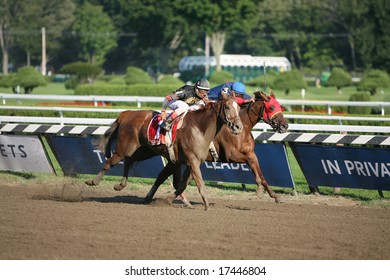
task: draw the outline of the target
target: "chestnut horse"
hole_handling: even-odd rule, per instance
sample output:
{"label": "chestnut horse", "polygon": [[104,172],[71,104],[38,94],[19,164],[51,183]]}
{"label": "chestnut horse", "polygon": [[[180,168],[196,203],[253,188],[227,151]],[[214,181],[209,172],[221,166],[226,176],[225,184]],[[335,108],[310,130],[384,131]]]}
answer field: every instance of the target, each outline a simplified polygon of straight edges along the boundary
{"label": "chestnut horse", "polygon": [[[169,159],[171,171],[174,175],[174,182],[176,190],[173,195],[167,198],[168,203],[172,203],[175,198],[183,192],[186,186],[179,186],[180,181],[187,181],[188,176],[192,176],[196,183],[199,192],[202,197],[206,211],[209,207],[206,195],[204,183],[200,169],[200,165],[207,157],[210,143],[225,124],[231,134],[238,134],[243,130],[243,125],[239,117],[239,106],[236,102],[234,97],[227,97],[225,94],[222,99],[217,102],[209,102],[203,109],[196,111],[189,111],[184,118],[182,125],[177,131],[177,135],[173,142],[173,148],[175,156],[174,162],[170,160],[166,145],[161,145],[151,146],[148,141],[148,127],[153,117],[160,112],[150,110],[126,111],[122,112],[104,135],[99,144],[100,148],[104,151],[107,158],[104,166],[95,179],[84,182],[89,185],[97,185],[108,170],[126,158],[124,171],[124,175],[120,184],[113,187],[117,190],[123,189],[126,185],[128,176],[129,166],[132,162],[145,160],[159,154]],[[181,164],[185,164],[187,167],[182,177],[180,170]],[[111,157],[111,144],[116,140],[116,148]]]}
{"label": "chestnut horse", "polygon": [[[249,165],[254,175],[257,186],[256,194],[259,198],[263,193],[262,185],[266,189],[270,197],[274,198],[277,203],[282,201],[280,199],[268,184],[261,171],[257,157],[254,151],[255,144],[251,131],[258,121],[262,120],[273,128],[276,132],[283,133],[287,131],[288,125],[283,116],[283,110],[273,93],[268,96],[261,92],[254,92],[255,97],[254,102],[247,103],[242,106],[240,110],[240,118],[244,126],[243,132],[238,135],[231,134],[226,128],[222,128],[216,136],[214,140],[214,145],[219,157],[219,161],[226,163],[245,163]],[[145,199],[147,201],[151,201],[158,188],[171,174],[172,167],[169,162],[160,173],[151,189]],[[191,206],[189,202],[184,197],[182,193],[181,198],[186,205]],[[214,161],[212,156],[209,152],[206,161]]]}

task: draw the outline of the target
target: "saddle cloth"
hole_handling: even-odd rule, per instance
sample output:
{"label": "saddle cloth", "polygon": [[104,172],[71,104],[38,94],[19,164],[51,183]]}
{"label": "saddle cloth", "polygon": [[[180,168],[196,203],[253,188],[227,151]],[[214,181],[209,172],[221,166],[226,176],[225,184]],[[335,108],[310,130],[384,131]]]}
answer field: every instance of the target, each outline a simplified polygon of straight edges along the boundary
{"label": "saddle cloth", "polygon": [[167,143],[166,138],[167,137],[171,137],[170,141],[168,142],[173,143],[174,140],[176,136],[176,132],[179,124],[180,122],[181,116],[180,116],[173,121],[171,130],[172,136],[168,136],[168,134],[165,130],[160,127],[158,123],[162,120],[160,115],[155,115],[152,119],[149,124],[148,129],[148,141],[149,145],[153,146],[165,144]]}

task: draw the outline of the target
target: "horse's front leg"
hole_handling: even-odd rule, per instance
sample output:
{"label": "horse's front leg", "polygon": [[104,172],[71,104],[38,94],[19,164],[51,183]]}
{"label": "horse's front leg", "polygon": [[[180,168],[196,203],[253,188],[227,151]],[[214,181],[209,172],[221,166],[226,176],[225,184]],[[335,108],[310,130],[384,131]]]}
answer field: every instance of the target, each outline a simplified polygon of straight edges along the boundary
{"label": "horse's front leg", "polygon": [[247,159],[247,163],[250,167],[255,177],[256,184],[257,184],[256,194],[260,199],[263,195],[263,185],[270,197],[274,199],[276,203],[278,203],[282,202],[281,198],[274,192],[268,184],[260,168],[258,160],[255,153],[253,152],[249,154]]}
{"label": "horse's front leg", "polygon": [[111,168],[119,163],[122,159],[118,154],[114,153],[111,157],[107,159],[102,169],[95,178],[96,179],[84,181],[86,184],[91,186],[95,186],[98,185],[102,178]]}
{"label": "horse's front leg", "polygon": [[207,197],[207,194],[205,186],[200,169],[200,163],[199,165],[195,164],[191,164],[186,170],[188,170],[190,174],[188,176],[187,180],[182,180],[181,188],[176,191],[175,193],[176,195],[180,195],[185,189],[189,182],[190,176],[191,175],[194,180],[204,203],[205,208],[206,212],[209,208],[209,205]]}
{"label": "horse's front leg", "polygon": [[122,179],[120,183],[115,185],[113,190],[120,191],[124,188],[125,188],[128,182],[128,175],[130,167],[131,161],[130,163],[130,158],[126,157],[124,161],[124,164],[123,175]]}

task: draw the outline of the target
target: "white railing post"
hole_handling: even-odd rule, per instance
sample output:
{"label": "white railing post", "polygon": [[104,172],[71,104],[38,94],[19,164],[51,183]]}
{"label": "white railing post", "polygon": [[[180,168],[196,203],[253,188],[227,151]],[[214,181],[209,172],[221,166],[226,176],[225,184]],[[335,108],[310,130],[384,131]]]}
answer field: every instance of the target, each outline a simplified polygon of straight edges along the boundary
{"label": "white railing post", "polygon": [[333,114],[332,113],[331,105],[328,103],[327,107],[328,109],[327,110],[329,115]]}

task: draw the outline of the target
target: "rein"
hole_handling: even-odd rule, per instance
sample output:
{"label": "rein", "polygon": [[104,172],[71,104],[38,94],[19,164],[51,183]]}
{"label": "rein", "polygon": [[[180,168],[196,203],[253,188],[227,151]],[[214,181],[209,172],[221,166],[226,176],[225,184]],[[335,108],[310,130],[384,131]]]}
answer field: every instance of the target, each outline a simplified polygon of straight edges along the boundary
{"label": "rein", "polygon": [[253,102],[249,103],[248,110],[250,112],[254,114],[257,118],[256,123],[263,119],[263,114],[265,107],[264,101],[254,101],[257,102],[262,102],[262,105],[259,113],[256,113],[253,109]]}

